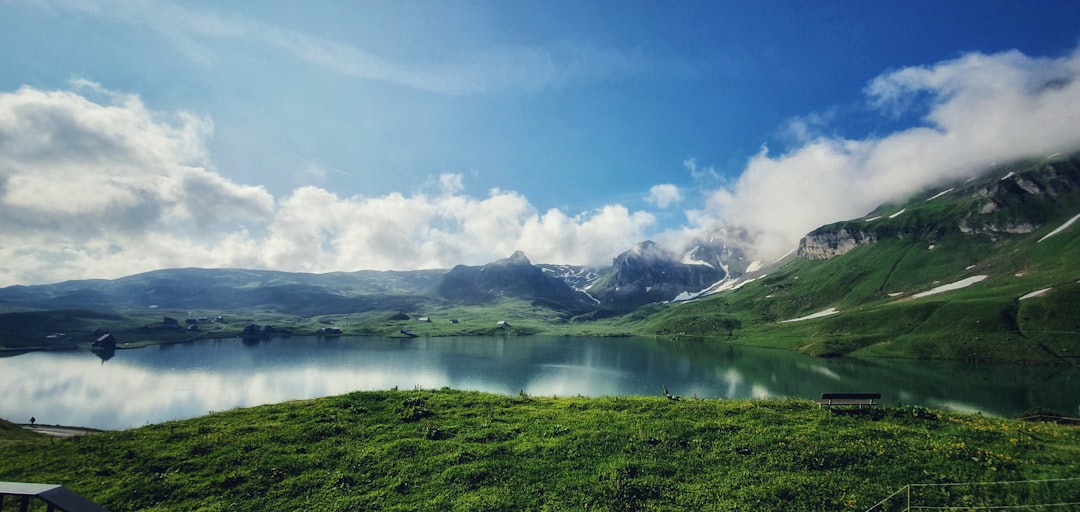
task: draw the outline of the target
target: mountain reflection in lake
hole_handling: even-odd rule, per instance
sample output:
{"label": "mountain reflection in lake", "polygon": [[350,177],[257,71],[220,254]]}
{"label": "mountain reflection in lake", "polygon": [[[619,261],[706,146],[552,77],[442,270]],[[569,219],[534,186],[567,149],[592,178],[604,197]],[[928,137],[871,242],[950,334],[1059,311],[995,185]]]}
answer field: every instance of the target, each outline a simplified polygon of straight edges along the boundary
{"label": "mountain reflection in lake", "polygon": [[89,352],[36,352],[0,359],[0,418],[21,422],[34,415],[41,422],[117,429],[195,416],[239,407],[340,394],[356,390],[435,388],[447,387],[512,395],[521,392],[544,396],[660,395],[664,386],[682,397],[720,398],[817,397],[824,391],[881,391],[885,404],[916,404],[1009,417],[1038,406],[1071,415],[1080,415],[1080,368],[1046,368],[896,360],[818,359],[783,351],[694,342],[675,342],[641,338],[518,337],[462,337],[395,339],[375,337],[291,337],[244,344],[240,339],[211,340],[118,351],[107,362]]}

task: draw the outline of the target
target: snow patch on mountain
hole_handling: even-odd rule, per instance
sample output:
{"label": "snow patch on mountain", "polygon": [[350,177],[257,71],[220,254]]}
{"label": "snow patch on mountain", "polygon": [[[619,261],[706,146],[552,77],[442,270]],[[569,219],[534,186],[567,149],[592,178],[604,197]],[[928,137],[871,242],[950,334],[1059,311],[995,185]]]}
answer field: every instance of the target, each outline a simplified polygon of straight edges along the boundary
{"label": "snow patch on mountain", "polygon": [[676,303],[690,301],[716,293],[725,289],[724,285],[739,280],[737,279],[732,279],[728,274],[725,278],[697,292],[684,291],[670,301]]}
{"label": "snow patch on mountain", "polygon": [[801,321],[825,317],[831,315],[838,314],[840,311],[833,307],[828,308],[828,309],[802,317],[782,321],[779,323],[785,323]]}
{"label": "snow patch on mountain", "polygon": [[1045,288],[1039,290],[1033,291],[1022,296],[1017,300],[1025,300],[1037,297],[1044,294],[1053,288]]}
{"label": "snow patch on mountain", "polygon": [[1060,226],[1050,233],[1039,239],[1036,243],[1042,242],[1046,239],[1058,234],[1063,231],[1069,227],[1078,220],[1080,220],[1080,214],[1078,214]]}
{"label": "snow patch on mountain", "polygon": [[893,219],[906,212],[906,208],[905,208],[893,214],[888,217],[889,219]]}
{"label": "snow patch on mountain", "polygon": [[746,285],[759,279],[767,277],[767,274],[752,278],[745,279],[741,278],[732,278],[729,274],[723,279],[698,292],[683,291],[670,302],[685,302],[727,291],[732,291],[737,290]]}
{"label": "snow patch on mountain", "polygon": [[746,279],[737,279],[722,281],[715,288],[711,287],[705,291],[705,294],[711,294],[726,291],[732,291],[737,290],[744,286],[767,276],[767,274],[758,277]]}
{"label": "snow patch on mountain", "polygon": [[580,291],[586,291],[603,277],[605,269],[567,265],[539,264],[538,266],[548,275],[561,279],[574,289]]}
{"label": "snow patch on mountain", "polygon": [[699,265],[706,266],[711,268],[715,268],[715,266],[705,261],[699,260],[694,258],[695,253],[700,249],[700,246],[695,246],[694,248],[685,253],[681,260],[681,263],[689,265]]}
{"label": "snow patch on mountain", "polygon": [[953,191],[954,189],[955,188],[950,188],[937,194],[931,197],[926,200],[928,202],[938,198]]}
{"label": "snow patch on mountain", "polygon": [[920,298],[963,288],[967,287],[985,280],[989,276],[985,275],[975,275],[956,282],[943,285],[933,288],[929,290],[912,295],[912,298]]}
{"label": "snow patch on mountain", "polygon": [[700,293],[692,293],[685,291],[682,292],[671,301],[673,302],[684,302],[695,299],[700,296]]}
{"label": "snow patch on mountain", "polygon": [[750,263],[747,267],[745,271],[746,273],[750,273],[755,272],[764,267],[763,263],[759,260],[755,260]]}

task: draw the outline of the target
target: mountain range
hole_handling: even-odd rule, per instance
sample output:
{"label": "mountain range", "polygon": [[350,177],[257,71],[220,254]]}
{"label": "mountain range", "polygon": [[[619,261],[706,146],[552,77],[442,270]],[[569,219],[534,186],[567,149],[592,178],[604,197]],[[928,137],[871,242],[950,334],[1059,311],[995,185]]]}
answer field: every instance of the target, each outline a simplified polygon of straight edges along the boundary
{"label": "mountain range", "polygon": [[187,268],[158,270],[111,280],[77,280],[45,285],[13,286],[0,289],[0,303],[9,307],[49,310],[87,308],[186,308],[228,310],[251,308],[269,308],[304,315],[395,309],[408,310],[425,301],[477,305],[508,297],[525,299],[574,315],[600,310],[622,313],[648,303],[670,301],[682,293],[699,291],[729,275],[718,263],[680,260],[652,241],[646,241],[617,256],[610,268],[593,268],[569,265],[533,264],[520,250],[507,258],[479,266],[459,265],[449,270],[367,271],[314,274],[264,270]]}
{"label": "mountain range", "polygon": [[737,242],[742,234],[727,227],[704,235],[679,254],[648,240],[616,256],[608,268],[533,263],[521,252],[485,265],[414,271],[367,271],[312,274],[240,269],[166,269],[110,280],[88,280],[0,288],[0,339],[19,338],[45,325],[33,325],[34,314],[55,318],[60,310],[105,314],[156,309],[231,312],[258,310],[302,317],[408,312],[451,307],[485,308],[513,300],[549,312],[559,321],[580,323],[622,318],[629,332],[717,337],[785,347],[819,355],[865,354],[916,357],[999,359],[1003,349],[1011,355],[1003,359],[1072,362],[1073,353],[1080,355],[1080,268],[1080,226],[1073,226],[1080,214],[1080,156],[1055,156],[993,168],[987,174],[928,190],[902,203],[883,205],[863,217],[830,224],[807,233],[789,256],[768,264],[749,260]]}

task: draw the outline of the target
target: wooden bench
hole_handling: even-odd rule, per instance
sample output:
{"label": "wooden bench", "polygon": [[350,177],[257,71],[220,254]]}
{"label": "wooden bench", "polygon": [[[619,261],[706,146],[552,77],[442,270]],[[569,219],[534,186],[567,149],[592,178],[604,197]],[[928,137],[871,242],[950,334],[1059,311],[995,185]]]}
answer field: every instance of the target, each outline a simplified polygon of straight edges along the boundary
{"label": "wooden bench", "polygon": [[820,407],[825,406],[830,407],[836,405],[852,406],[857,405],[861,408],[863,405],[871,407],[875,405],[874,401],[881,399],[881,393],[821,393],[821,399],[814,400]]}

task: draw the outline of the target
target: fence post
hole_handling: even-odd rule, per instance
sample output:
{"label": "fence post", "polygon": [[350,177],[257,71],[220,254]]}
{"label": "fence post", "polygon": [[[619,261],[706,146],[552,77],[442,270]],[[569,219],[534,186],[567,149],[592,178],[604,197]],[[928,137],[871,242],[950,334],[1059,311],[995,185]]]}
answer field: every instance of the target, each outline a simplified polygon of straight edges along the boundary
{"label": "fence post", "polygon": [[906,512],[910,512],[911,508],[911,486],[909,483],[906,487],[907,491],[906,490],[907,498]]}

